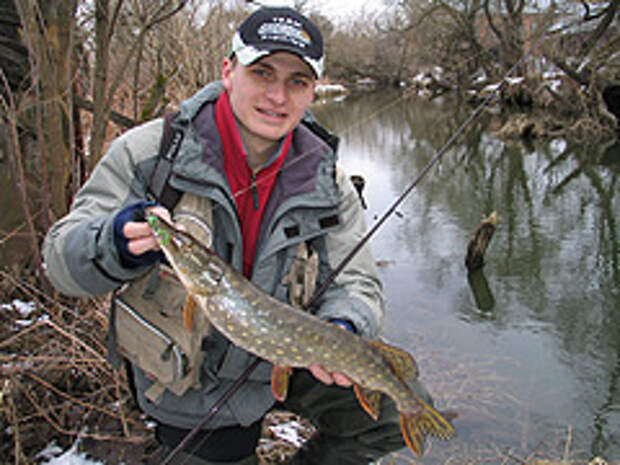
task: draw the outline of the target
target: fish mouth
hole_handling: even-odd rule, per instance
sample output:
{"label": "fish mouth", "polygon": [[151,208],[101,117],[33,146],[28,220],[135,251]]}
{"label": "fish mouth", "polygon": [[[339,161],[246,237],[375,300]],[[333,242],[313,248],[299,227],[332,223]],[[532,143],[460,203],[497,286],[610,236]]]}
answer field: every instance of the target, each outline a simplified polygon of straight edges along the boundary
{"label": "fish mouth", "polygon": [[153,212],[147,214],[147,222],[151,229],[160,246],[167,246],[171,241],[172,237],[170,229],[164,220]]}
{"label": "fish mouth", "polygon": [[172,224],[165,219],[153,212],[149,212],[147,217],[147,221],[157,241],[162,248],[173,247],[177,249],[181,248],[183,243],[189,241],[188,234],[183,235],[183,231],[178,229]]}
{"label": "fish mouth", "polygon": [[176,253],[197,253],[209,256],[213,254],[212,250],[193,236],[182,226],[178,227],[171,223],[165,218],[163,218],[155,213],[150,213],[147,217],[147,221],[155,237],[166,255],[173,251]]}

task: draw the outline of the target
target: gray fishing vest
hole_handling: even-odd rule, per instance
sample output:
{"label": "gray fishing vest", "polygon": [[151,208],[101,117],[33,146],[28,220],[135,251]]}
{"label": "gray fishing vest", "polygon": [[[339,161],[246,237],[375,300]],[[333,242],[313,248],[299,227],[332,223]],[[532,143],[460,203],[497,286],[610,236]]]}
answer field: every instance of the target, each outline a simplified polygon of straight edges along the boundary
{"label": "gray fishing vest", "polygon": [[[123,357],[143,370],[154,382],[145,394],[149,401],[156,403],[166,388],[179,397],[190,388],[200,388],[201,369],[205,355],[204,339],[209,337],[213,329],[205,315],[187,293],[169,265],[160,264],[136,281],[127,284],[117,291],[114,296],[110,332],[114,337],[111,352]],[[283,278],[283,283],[289,288],[289,303],[299,307],[310,298],[315,289],[318,272],[318,257],[308,249],[304,241],[298,245],[297,254],[289,271]],[[209,247],[211,240],[211,201],[185,192],[172,213],[175,223],[182,225],[195,237]]]}

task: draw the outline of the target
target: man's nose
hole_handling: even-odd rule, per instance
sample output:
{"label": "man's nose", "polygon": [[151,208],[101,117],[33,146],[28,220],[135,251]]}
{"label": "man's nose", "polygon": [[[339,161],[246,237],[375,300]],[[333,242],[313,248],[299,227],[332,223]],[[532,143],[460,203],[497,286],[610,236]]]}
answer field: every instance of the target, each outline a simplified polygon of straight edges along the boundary
{"label": "man's nose", "polygon": [[287,95],[287,91],[285,83],[280,81],[276,81],[269,84],[267,88],[267,96],[274,102],[280,104],[285,103]]}

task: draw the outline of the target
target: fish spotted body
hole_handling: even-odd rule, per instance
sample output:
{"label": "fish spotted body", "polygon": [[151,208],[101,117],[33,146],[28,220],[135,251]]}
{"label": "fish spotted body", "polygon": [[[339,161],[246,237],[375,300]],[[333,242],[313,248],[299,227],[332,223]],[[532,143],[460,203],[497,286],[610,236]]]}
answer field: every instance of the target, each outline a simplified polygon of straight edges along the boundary
{"label": "fish spotted body", "polygon": [[408,382],[418,377],[418,369],[412,356],[404,350],[376,341],[368,341],[357,335],[320,319],[270,296],[237,272],[212,251],[201,244],[189,234],[178,230],[156,215],[148,215],[148,222],[166,257],[190,295],[201,307],[212,324],[234,344],[274,364],[271,381],[273,394],[279,400],[285,400],[291,368],[303,368],[319,363],[329,372],[343,372],[354,382],[354,390],[363,408],[375,419],[379,417],[381,392],[393,399],[401,416],[401,427],[406,443],[415,454],[422,455],[426,435],[431,434],[442,439],[448,439],[454,435],[453,425],[439,412],[414,393]]}

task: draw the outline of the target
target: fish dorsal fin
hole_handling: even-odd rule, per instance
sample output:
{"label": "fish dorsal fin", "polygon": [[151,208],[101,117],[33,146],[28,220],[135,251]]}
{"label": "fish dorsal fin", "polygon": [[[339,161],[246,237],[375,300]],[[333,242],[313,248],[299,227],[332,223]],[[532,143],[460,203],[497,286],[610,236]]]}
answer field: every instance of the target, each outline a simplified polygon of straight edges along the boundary
{"label": "fish dorsal fin", "polygon": [[375,421],[378,420],[380,413],[381,396],[381,392],[368,389],[361,386],[355,383],[354,387],[354,391],[359,402],[362,407]]}
{"label": "fish dorsal fin", "polygon": [[369,341],[370,345],[376,349],[385,361],[393,370],[396,375],[405,382],[409,382],[418,378],[419,373],[416,361],[411,354],[404,350],[380,341]]}

